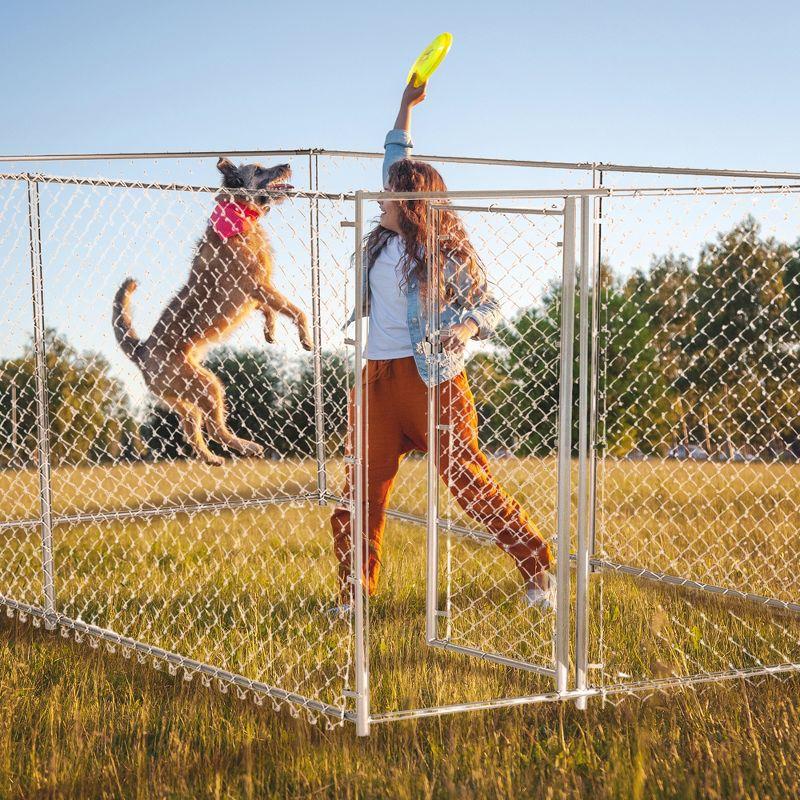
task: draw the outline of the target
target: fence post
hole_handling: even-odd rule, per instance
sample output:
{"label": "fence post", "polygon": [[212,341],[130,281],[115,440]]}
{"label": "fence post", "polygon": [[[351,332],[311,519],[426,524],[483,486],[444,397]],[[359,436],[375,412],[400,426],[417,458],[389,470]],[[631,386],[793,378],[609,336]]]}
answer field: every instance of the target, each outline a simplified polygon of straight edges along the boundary
{"label": "fence post", "polygon": [[353,469],[354,517],[351,529],[351,545],[353,549],[353,607],[355,631],[356,709],[356,731],[358,736],[367,736],[370,730],[369,707],[368,613],[368,600],[365,604],[366,583],[364,579],[364,531],[366,522],[364,518],[365,480],[366,461],[365,457],[364,424],[365,400],[362,389],[363,314],[363,199],[361,191],[357,191],[355,197],[355,284],[354,425],[354,454]]}
{"label": "fence post", "polygon": [[[596,501],[597,471],[597,424],[599,409],[599,385],[600,319],[602,296],[601,258],[603,197],[599,196],[596,200],[596,217],[592,220],[593,230],[592,268],[593,276],[592,289],[591,348],[589,434],[590,447],[588,500],[589,512],[589,522],[587,547],[589,554],[589,569],[593,572],[592,562],[596,549],[596,529],[597,507]],[[603,171],[599,170],[593,182],[594,189],[603,186]]]}
{"label": "fence post", "polygon": [[567,196],[564,207],[561,318],[559,415],[558,436],[558,497],[557,520],[557,577],[555,658],[556,662],[556,688],[559,693],[567,692],[569,671],[570,564],[571,459],[571,434],[572,412],[575,272],[576,198]]}
{"label": "fence post", "polygon": [[[327,482],[324,419],[324,404],[322,358],[321,302],[320,291],[319,236],[319,199],[315,196],[310,198],[309,209],[312,304],[313,365],[314,383],[315,431],[315,441],[317,464],[317,491],[319,505],[326,505]],[[318,157],[316,153],[309,153],[309,192],[318,191]]]}
{"label": "fence post", "polygon": [[[589,364],[590,360],[589,341],[589,272],[592,261],[593,198],[584,195],[581,199],[580,228],[579,320],[579,449],[577,531],[575,636],[576,690],[581,691],[587,689],[588,655],[588,603],[589,559],[588,551],[589,501]],[[585,711],[588,699],[584,696],[576,699],[576,708]]]}
{"label": "fence post", "polygon": [[40,520],[42,544],[42,557],[45,625],[48,630],[55,630],[55,602],[52,543],[51,489],[47,369],[45,355],[45,333],[41,238],[38,182],[29,176],[27,180],[32,299],[34,332],[35,376],[37,400],[37,452],[40,498]]}
{"label": "fence post", "polygon": [[431,349],[426,354],[428,370],[428,407],[427,434],[428,446],[427,469],[427,498],[426,521],[427,525],[426,548],[426,641],[430,643],[438,639],[439,510],[438,504],[439,482],[439,399],[438,372],[440,345],[439,328],[440,322],[438,288],[439,275],[436,265],[439,247],[438,236],[438,216],[432,203],[428,200],[426,209],[428,233],[427,254],[427,281],[429,287],[436,287],[427,292],[428,343]]}

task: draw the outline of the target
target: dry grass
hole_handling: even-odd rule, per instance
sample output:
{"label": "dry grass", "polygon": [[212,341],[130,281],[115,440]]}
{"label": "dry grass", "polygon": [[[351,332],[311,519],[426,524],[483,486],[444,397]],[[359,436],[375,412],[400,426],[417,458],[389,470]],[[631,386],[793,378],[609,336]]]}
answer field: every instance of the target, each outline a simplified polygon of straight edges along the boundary
{"label": "dry grass", "polygon": [[[573,797],[799,797],[800,679],[737,681],[613,704],[592,700],[588,713],[560,703],[375,726],[369,740],[358,740],[350,726],[333,731],[169,676],[142,665],[3,618],[0,624],[0,797]],[[63,611],[207,661],[336,702],[348,684],[349,630],[318,613],[331,598],[334,575],[327,522],[328,509],[309,504],[138,521],[64,525],[56,529],[57,592]],[[610,464],[603,501],[607,531],[600,544],[612,556],[661,564],[714,578],[764,575],[763,591],[778,589],[797,600],[783,554],[796,552],[797,498],[795,467]],[[595,581],[592,602],[593,661],[603,661],[602,679],[659,677],[800,659],[800,629],[792,617],[728,600],[611,575]],[[374,711],[548,690],[545,680],[424,646],[423,534],[417,526],[392,521],[387,534],[386,568],[381,594],[372,607],[371,663]],[[269,494],[284,486],[299,490],[312,487],[312,465],[240,462],[216,477],[202,468],[164,465],[56,472],[61,509],[116,507]],[[512,645],[532,659],[546,659],[550,645],[547,625],[519,612],[514,574],[499,551],[453,542],[453,639],[499,649]],[[22,600],[38,601],[37,536],[20,530],[5,532],[1,547],[3,591]],[[503,481],[535,503],[543,528],[552,525],[554,464],[533,461],[500,463]],[[34,511],[35,484],[19,499],[13,488],[30,484],[31,474],[5,473],[0,477],[8,516]],[[408,462],[398,498],[407,510],[421,510],[423,462]],[[772,570],[733,572],[745,552],[771,558]],[[675,541],[690,534],[692,547],[675,547]]]}

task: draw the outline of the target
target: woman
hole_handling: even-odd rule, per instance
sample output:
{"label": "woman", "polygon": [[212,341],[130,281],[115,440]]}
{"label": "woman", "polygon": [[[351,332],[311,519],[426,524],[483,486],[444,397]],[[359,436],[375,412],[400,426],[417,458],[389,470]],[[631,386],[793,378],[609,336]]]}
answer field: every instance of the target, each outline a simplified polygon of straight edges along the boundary
{"label": "woman", "polygon": [[[497,544],[513,557],[524,582],[526,603],[544,610],[553,609],[555,588],[549,548],[518,503],[498,485],[478,444],[476,406],[464,370],[464,346],[470,338],[489,338],[499,318],[499,306],[488,291],[483,268],[456,213],[444,208],[438,218],[439,263],[433,265],[439,288],[429,286],[426,247],[428,236],[426,201],[383,201],[379,225],[366,236],[364,248],[365,288],[369,311],[369,332],[362,383],[369,395],[364,416],[365,440],[368,450],[364,515],[367,534],[364,577],[370,596],[376,593],[381,563],[381,546],[391,488],[402,458],[412,450],[427,451],[427,382],[439,383],[442,431],[439,458],[440,472],[461,508],[495,535]],[[447,191],[440,174],[427,163],[409,160],[411,109],[425,98],[425,85],[418,88],[409,83],[404,92],[395,125],[385,139],[384,188],[389,191]],[[350,510],[338,506],[331,517],[335,552],[340,564],[340,613],[348,612],[351,594],[346,580],[350,573]],[[443,341],[437,369],[429,374],[429,333],[426,307],[430,291],[438,291]],[[353,475],[350,469],[343,496],[349,497]]]}

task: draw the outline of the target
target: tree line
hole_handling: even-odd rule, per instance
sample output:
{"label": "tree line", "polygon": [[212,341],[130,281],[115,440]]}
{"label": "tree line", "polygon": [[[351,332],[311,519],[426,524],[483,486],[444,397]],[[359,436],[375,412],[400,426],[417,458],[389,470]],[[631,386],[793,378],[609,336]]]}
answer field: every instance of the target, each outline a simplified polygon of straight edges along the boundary
{"label": "tree line", "polygon": [[[747,218],[702,247],[695,260],[681,254],[666,254],[624,277],[602,263],[598,285],[601,445],[613,455],[667,455],[680,446],[699,447],[712,458],[800,456],[800,248],[763,235],[755,219]],[[500,325],[490,345],[475,353],[466,366],[479,411],[481,439],[487,450],[520,456],[552,454],[556,445],[561,289],[552,284],[540,301]],[[125,389],[101,354],[80,352],[54,330],[45,331],[46,372],[51,454],[54,463],[77,464],[188,457],[175,414],[151,404],[143,419],[135,415]],[[236,432],[265,445],[267,457],[303,457],[315,454],[314,372],[310,359],[290,359],[266,348],[262,350],[220,349],[205,362],[226,386],[230,426]],[[18,359],[0,360],[0,466],[25,467],[35,463],[37,422],[35,357],[32,342]],[[349,363],[338,351],[323,353],[323,418],[329,452],[340,452],[344,444]],[[578,367],[575,361],[573,398],[577,398]],[[577,410],[573,408],[573,442],[577,437]],[[576,310],[576,354],[579,321]]]}

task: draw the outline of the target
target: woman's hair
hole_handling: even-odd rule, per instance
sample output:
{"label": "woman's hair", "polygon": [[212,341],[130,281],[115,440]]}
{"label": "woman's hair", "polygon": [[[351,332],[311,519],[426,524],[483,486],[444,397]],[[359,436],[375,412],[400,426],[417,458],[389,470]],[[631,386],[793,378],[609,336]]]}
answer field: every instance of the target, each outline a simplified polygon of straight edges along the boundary
{"label": "woman's hair", "polygon": [[[436,232],[439,246],[435,248],[436,258],[432,266],[435,281],[441,294],[443,288],[440,278],[444,264],[448,260],[452,260],[468,271],[472,279],[472,284],[476,289],[485,282],[485,271],[476,251],[470,242],[463,224],[457,214],[449,208],[449,200],[437,200],[433,217],[437,228]],[[416,279],[424,293],[427,293],[428,273],[427,261],[430,235],[429,214],[430,200],[401,200],[398,204],[400,235],[405,255],[401,264],[402,273],[401,286],[406,286],[412,276]],[[447,191],[446,186],[439,172],[427,163],[403,158],[391,165],[388,175],[388,187],[397,192]],[[394,232],[377,225],[365,238],[366,264],[371,267]]]}

